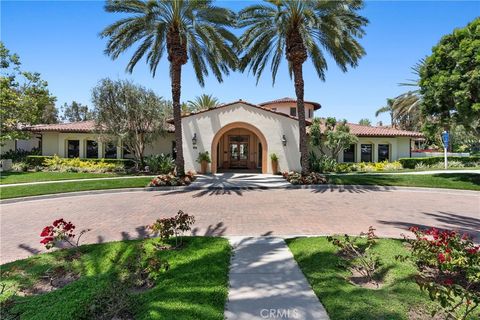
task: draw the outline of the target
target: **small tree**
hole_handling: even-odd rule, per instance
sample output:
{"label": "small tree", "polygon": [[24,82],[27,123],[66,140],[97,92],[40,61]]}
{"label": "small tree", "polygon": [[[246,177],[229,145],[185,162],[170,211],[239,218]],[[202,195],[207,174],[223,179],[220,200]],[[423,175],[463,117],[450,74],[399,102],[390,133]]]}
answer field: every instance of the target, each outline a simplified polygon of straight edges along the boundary
{"label": "small tree", "polygon": [[[347,124],[346,119],[338,122],[335,118],[329,117],[323,124],[321,119],[315,118],[310,128],[310,142],[312,146],[317,147],[321,154],[325,155],[328,153],[333,159],[337,159],[340,152],[352,144],[357,142],[358,140],[356,136],[350,133],[350,129]],[[323,132],[321,131],[323,126]]]}
{"label": "small tree", "polygon": [[211,109],[218,107],[220,104],[218,99],[212,95],[203,94],[199,96],[196,96],[194,100],[190,100],[186,103],[188,103],[189,110],[193,112],[196,112],[204,110]]}
{"label": "small tree", "polygon": [[95,115],[96,129],[105,138],[116,136],[120,137],[125,148],[132,153],[134,157],[142,167],[144,164],[144,152],[146,145],[152,142],[157,138],[165,133],[166,115],[168,112],[168,103],[163,100],[152,91],[127,81],[120,80],[114,81],[108,79],[104,79],[93,89],[92,98],[95,107],[94,111]]}
{"label": "small tree", "polygon": [[47,81],[42,80],[39,73],[26,72],[20,70],[21,63],[18,55],[12,54],[0,41],[0,145],[7,140],[16,139],[28,138],[29,134],[20,130],[22,126],[37,124],[46,118],[48,122],[56,122],[56,114],[54,104],[56,98],[49,93]]}
{"label": "small tree", "polygon": [[94,115],[92,111],[88,108],[88,106],[80,104],[75,101],[71,101],[73,102],[69,105],[65,103],[62,108],[63,115],[62,116],[62,120],[70,122],[84,121],[88,120],[92,120],[94,119]]}
{"label": "small tree", "polygon": [[366,118],[363,118],[359,120],[359,125],[366,126],[371,126],[371,122],[370,120]]}

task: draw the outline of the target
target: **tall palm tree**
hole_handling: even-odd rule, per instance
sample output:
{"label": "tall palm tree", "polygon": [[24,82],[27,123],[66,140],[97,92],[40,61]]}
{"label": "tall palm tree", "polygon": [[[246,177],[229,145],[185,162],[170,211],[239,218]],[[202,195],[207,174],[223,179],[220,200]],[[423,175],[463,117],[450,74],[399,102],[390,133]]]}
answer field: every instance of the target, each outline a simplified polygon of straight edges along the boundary
{"label": "tall palm tree", "polygon": [[180,97],[181,93],[181,77],[182,67],[190,59],[200,86],[204,86],[204,78],[211,71],[220,83],[223,79],[223,75],[229,73],[229,69],[235,69],[237,62],[236,54],[232,48],[236,42],[236,37],[226,28],[235,26],[235,14],[230,10],[212,5],[210,0],[197,1],[177,0],[173,1],[165,0],[106,0],[105,11],[113,13],[120,13],[124,15],[121,19],[105,28],[100,36],[108,38],[105,53],[113,59],[117,59],[120,55],[131,48],[136,47],[126,69],[130,73],[144,56],[154,78],[158,65],[166,50],[167,57],[170,65],[170,71],[176,146],[177,146],[176,163],[177,174],[184,175],[184,163],[182,138]]}
{"label": "tall palm tree", "polygon": [[266,65],[271,61],[271,71],[274,84],[278,69],[284,54],[288,62],[290,76],[293,76],[297,101],[297,111],[299,122],[300,146],[302,173],[309,173],[304,98],[303,64],[309,57],[320,79],[324,81],[327,64],[324,55],[324,51],[330,54],[342,71],[346,72],[348,66],[355,67],[365,52],[357,40],[364,35],[364,27],[369,21],[357,13],[363,6],[363,0],[332,1],[314,0],[299,1],[289,0],[269,0],[262,4],[258,4],[247,7],[239,12],[239,27],[247,28],[239,40],[241,58],[239,67],[243,71],[248,68],[257,78],[257,83]]}
{"label": "tall palm tree", "polygon": [[212,95],[202,94],[202,95],[195,97],[195,99],[194,100],[190,100],[187,102],[191,111],[198,111],[215,108],[220,105],[219,100],[215,97]]}
{"label": "tall palm tree", "polygon": [[387,98],[387,104],[384,106],[379,108],[375,113],[375,117],[377,117],[381,114],[386,113],[388,112],[390,116],[391,124],[392,127],[395,127],[394,122],[394,116],[393,105],[395,101],[395,99],[393,99]]}

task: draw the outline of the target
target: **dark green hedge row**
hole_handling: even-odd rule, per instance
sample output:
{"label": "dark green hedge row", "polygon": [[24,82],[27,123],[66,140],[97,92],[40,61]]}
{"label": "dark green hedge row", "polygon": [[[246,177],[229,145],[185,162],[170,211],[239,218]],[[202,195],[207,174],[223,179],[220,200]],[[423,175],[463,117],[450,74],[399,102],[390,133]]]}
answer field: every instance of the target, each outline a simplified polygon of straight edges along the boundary
{"label": "dark green hedge row", "polygon": [[[130,159],[94,159],[88,158],[90,159],[80,159],[83,161],[98,162],[102,161],[106,163],[114,163],[118,165],[124,165],[126,168],[133,167],[135,164],[134,160]],[[52,156],[47,156],[29,155],[31,156],[27,156],[26,161],[30,166],[42,166],[44,162],[45,159],[49,159],[54,157]]]}
{"label": "dark green hedge row", "polygon": [[[400,158],[398,161],[402,164],[403,168],[414,169],[417,164],[422,163],[425,165],[433,165],[439,163],[443,163],[445,157],[439,156],[434,157],[418,158]],[[463,164],[475,162],[480,162],[480,156],[460,157],[452,156],[448,157],[448,161],[458,161],[463,163]]]}

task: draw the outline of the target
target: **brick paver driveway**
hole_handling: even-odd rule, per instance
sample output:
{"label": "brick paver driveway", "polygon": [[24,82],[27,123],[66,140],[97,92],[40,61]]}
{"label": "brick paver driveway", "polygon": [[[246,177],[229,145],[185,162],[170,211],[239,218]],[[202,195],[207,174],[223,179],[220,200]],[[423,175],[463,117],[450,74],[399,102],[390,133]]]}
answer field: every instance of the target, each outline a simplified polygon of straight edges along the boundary
{"label": "brick paver driveway", "polygon": [[215,190],[148,192],[143,191],[108,194],[87,195],[21,202],[1,205],[0,225],[0,262],[2,263],[40,252],[39,234],[43,226],[60,217],[70,220],[80,228],[92,228],[91,232],[84,237],[87,242],[101,242],[142,237],[146,235],[145,226],[160,217],[173,216],[180,208],[197,218],[195,234],[206,235],[295,235],[343,233],[357,234],[373,225],[381,236],[399,237],[409,225],[432,226],[443,228],[454,228],[474,234],[479,240],[480,220],[480,192],[395,188],[379,188],[372,190],[353,188],[349,190],[330,189],[316,190],[301,189],[291,190]]}

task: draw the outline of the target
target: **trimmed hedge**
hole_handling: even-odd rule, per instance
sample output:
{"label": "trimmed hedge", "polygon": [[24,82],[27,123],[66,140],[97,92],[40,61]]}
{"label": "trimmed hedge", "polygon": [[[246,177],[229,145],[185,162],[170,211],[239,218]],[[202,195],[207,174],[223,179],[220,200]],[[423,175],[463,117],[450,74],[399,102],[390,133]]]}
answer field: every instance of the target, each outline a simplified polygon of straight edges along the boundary
{"label": "trimmed hedge", "polygon": [[[102,161],[106,163],[113,163],[117,165],[122,165],[126,168],[133,167],[135,163],[135,161],[131,159],[107,159],[103,158],[99,159],[85,158],[80,159],[83,161],[98,162]],[[47,156],[29,155],[31,156],[27,156],[26,161],[30,166],[43,166],[44,164],[44,160],[53,158],[53,156]]]}
{"label": "trimmed hedge", "polygon": [[[438,163],[442,163],[444,161],[444,157],[440,156],[435,157],[417,158],[400,158],[398,161],[402,164],[403,168],[414,169],[416,165],[421,163],[425,165],[434,165]],[[464,164],[475,162],[480,162],[480,156],[461,157],[451,156],[448,157],[448,161],[456,161],[460,162]]]}

